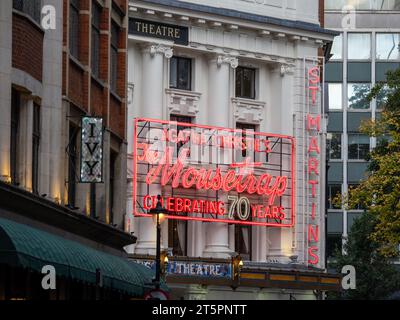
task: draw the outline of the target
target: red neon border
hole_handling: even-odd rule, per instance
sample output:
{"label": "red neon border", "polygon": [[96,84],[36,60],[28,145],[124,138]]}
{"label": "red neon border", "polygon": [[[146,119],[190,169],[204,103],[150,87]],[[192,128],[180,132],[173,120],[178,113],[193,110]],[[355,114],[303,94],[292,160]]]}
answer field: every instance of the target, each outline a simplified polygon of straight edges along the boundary
{"label": "red neon border", "polygon": [[[254,135],[287,139],[291,141],[292,149],[291,163],[292,175],[291,179],[292,183],[292,187],[291,202],[292,206],[291,215],[291,224],[268,223],[245,221],[206,218],[174,216],[167,215],[166,218],[171,219],[189,221],[214,222],[243,225],[264,226],[286,228],[294,228],[296,215],[295,213],[295,209],[296,182],[295,184],[296,176],[296,146],[294,137],[285,135],[254,132]],[[172,123],[180,126],[223,131],[234,132],[242,132],[242,130],[238,129],[225,128],[216,126],[211,126],[188,123],[147,118],[134,118],[134,151],[133,186],[133,217],[144,217],[151,218],[151,215],[137,212],[137,203],[136,205],[137,191],[136,180],[137,174],[137,159],[136,155],[137,147],[137,132],[138,122],[150,122],[162,124],[170,124]]]}

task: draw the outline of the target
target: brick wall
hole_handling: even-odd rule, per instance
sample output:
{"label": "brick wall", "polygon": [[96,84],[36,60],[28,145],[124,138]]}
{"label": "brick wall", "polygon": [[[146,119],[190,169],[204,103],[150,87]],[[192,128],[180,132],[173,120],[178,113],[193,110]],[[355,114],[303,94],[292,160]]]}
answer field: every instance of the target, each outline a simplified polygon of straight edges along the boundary
{"label": "brick wall", "polygon": [[43,70],[43,44],[44,32],[35,23],[25,16],[17,13],[13,13],[12,24],[12,67],[22,70],[26,72],[36,79],[42,82]]}
{"label": "brick wall", "polygon": [[68,96],[71,101],[76,105],[82,108],[84,108],[85,103],[84,94],[84,74],[83,70],[74,63],[70,63],[69,67],[68,90]]}

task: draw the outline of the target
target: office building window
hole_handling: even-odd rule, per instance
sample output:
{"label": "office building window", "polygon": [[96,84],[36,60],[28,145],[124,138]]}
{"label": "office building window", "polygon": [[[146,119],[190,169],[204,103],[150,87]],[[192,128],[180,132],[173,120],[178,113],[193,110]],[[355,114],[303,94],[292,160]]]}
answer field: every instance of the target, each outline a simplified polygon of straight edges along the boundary
{"label": "office building window", "polygon": [[376,105],[378,110],[382,110],[384,107],[386,105],[388,96],[392,91],[389,87],[385,84],[379,93],[376,98]]}
{"label": "office building window", "polygon": [[37,194],[39,191],[39,156],[40,136],[41,132],[40,127],[40,106],[34,103],[33,110],[33,125],[32,148],[32,192]]}
{"label": "office building window", "polygon": [[118,69],[118,46],[120,31],[120,27],[114,22],[112,22],[111,27],[111,70],[110,81],[111,89],[115,94],[117,91]]}
{"label": "office building window", "polygon": [[13,0],[13,7],[14,9],[22,12],[28,15],[34,20],[38,23],[40,23],[41,15],[41,0]]}
{"label": "office building window", "polygon": [[77,167],[78,153],[77,140],[79,129],[71,123],[69,129],[69,141],[67,149],[68,159],[68,203],[69,207],[75,207],[76,201],[76,194],[77,172],[78,174]]}
{"label": "office building window", "polygon": [[347,217],[348,215],[347,228],[347,232],[350,233],[353,225],[356,220],[361,217],[362,213],[356,212],[348,212]]}
{"label": "office building window", "polygon": [[16,185],[18,184],[18,144],[19,128],[20,106],[20,96],[19,92],[12,88],[11,114],[11,129],[10,152],[10,166],[11,182]]}
{"label": "office building window", "polygon": [[351,60],[367,60],[371,59],[371,34],[369,33],[349,33],[348,36],[348,59]]}
{"label": "office building window", "polygon": [[100,74],[100,25],[101,13],[102,9],[96,1],[92,1],[92,23],[91,33],[92,37],[91,42],[91,58],[92,74],[99,78]]}
{"label": "office building window", "polygon": [[357,10],[375,10],[379,11],[396,10],[400,10],[400,0],[325,0],[325,10],[342,10],[345,6],[349,6]]}
{"label": "office building window", "polygon": [[188,58],[178,57],[172,57],[170,61],[170,88],[185,90],[191,90],[192,88],[191,80],[192,76],[192,60]]}
{"label": "office building window", "polygon": [[329,160],[338,160],[342,159],[342,134],[340,133],[328,133],[327,136],[327,153]]}
{"label": "office building window", "polygon": [[251,99],[255,99],[256,94],[255,90],[256,76],[256,69],[251,68],[241,67],[239,66],[236,70],[236,97],[243,98]]}
{"label": "office building window", "polygon": [[335,37],[333,43],[331,50],[331,54],[332,54],[331,60],[339,60],[343,59],[343,34],[339,34],[341,35]]}
{"label": "office building window", "polygon": [[361,134],[349,134],[348,139],[348,156],[349,160],[366,160],[370,150],[370,139],[368,136]]}
{"label": "office building window", "polygon": [[327,205],[328,209],[339,209],[341,208],[340,205],[334,203],[335,198],[342,194],[341,184],[330,184],[328,185],[327,196]]}
{"label": "office building window", "polygon": [[69,19],[69,42],[70,52],[72,56],[78,59],[79,59],[79,45],[80,41],[79,30],[80,19],[79,10],[79,0],[70,0]]}
{"label": "office building window", "polygon": [[371,84],[361,83],[351,83],[349,84],[348,85],[348,107],[349,109],[358,110],[363,110],[370,109],[370,102],[367,97],[370,92],[371,88]]}
{"label": "office building window", "polygon": [[[350,191],[359,187],[359,184],[357,183],[349,183],[348,186],[349,193],[350,192],[352,192]],[[364,206],[360,203],[359,203],[349,209],[353,210],[364,210]],[[350,199],[351,201],[351,198]]]}
{"label": "office building window", "polygon": [[342,84],[340,83],[329,83],[328,86],[328,96],[329,110],[342,110]]}
{"label": "office building window", "polygon": [[376,36],[376,58],[379,60],[400,60],[400,34],[386,33],[378,33]]}
{"label": "office building window", "polygon": [[327,256],[328,258],[332,258],[338,250],[340,253],[342,249],[342,234],[328,234],[327,237],[326,250]]}

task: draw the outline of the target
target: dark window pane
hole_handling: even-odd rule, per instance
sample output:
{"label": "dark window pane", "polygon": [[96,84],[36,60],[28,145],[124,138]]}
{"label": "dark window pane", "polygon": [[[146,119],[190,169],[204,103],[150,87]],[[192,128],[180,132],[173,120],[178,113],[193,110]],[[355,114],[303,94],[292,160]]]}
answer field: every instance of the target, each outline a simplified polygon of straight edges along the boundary
{"label": "dark window pane", "polygon": [[41,11],[41,0],[13,0],[13,8],[22,12],[28,15],[34,20],[39,23],[40,23]]}
{"label": "dark window pane", "polygon": [[67,150],[68,156],[68,205],[71,207],[75,207],[76,190],[77,174],[77,160],[78,156],[77,143],[78,128],[70,124],[69,131],[69,142]]}
{"label": "dark window pane", "polygon": [[336,250],[342,250],[342,235],[340,234],[328,234],[327,237],[326,249],[327,253],[327,257],[333,257],[334,254]]}
{"label": "dark window pane", "polygon": [[245,226],[235,225],[235,251],[240,254],[243,260],[251,260],[251,244],[252,238],[251,227],[247,226]]}
{"label": "dark window pane", "polygon": [[370,107],[370,103],[367,98],[367,96],[370,92],[370,84],[348,84],[348,107],[351,109],[358,110],[369,109]]}
{"label": "dark window pane", "polygon": [[251,99],[255,99],[255,69],[248,68],[242,67],[238,67],[236,70],[236,97],[246,98]]}
{"label": "dark window pane", "polygon": [[341,134],[339,133],[328,133],[327,140],[327,153],[329,157],[330,160],[338,159],[342,159],[341,152],[342,145],[341,138]]}
{"label": "dark window pane", "polygon": [[359,134],[349,134],[348,142],[349,158],[351,160],[365,160],[369,153],[370,145],[369,137],[365,135]]}
{"label": "dark window pane", "polygon": [[117,91],[118,69],[118,44],[120,29],[118,25],[114,22],[112,23],[111,38],[111,73],[110,77],[111,85],[111,90],[115,92]]}
{"label": "dark window pane", "polygon": [[80,40],[79,33],[79,2],[77,1],[72,1],[70,2],[69,23],[69,41],[70,51],[71,55],[78,59],[79,57],[79,44]]}
{"label": "dark window pane", "polygon": [[92,41],[91,45],[92,45],[91,51],[92,67],[92,73],[97,77],[99,77],[100,65],[100,22],[101,12],[102,8],[98,5],[96,1],[93,1],[92,4]]}
{"label": "dark window pane", "polygon": [[336,204],[334,204],[334,200],[337,196],[341,194],[341,185],[328,185],[328,196],[327,203],[328,209],[340,209],[340,206]]}
{"label": "dark window pane", "polygon": [[34,104],[33,115],[33,125],[32,148],[32,192],[37,193],[38,193],[39,179],[39,157],[40,135],[40,106],[36,104]]}
{"label": "dark window pane", "polygon": [[183,90],[191,90],[191,76],[192,60],[187,58],[177,57],[171,57],[170,68],[170,87]]}
{"label": "dark window pane", "polygon": [[19,126],[20,104],[20,94],[14,89],[12,89],[11,113],[11,129],[10,152],[10,168],[11,182],[14,184],[18,184],[18,175],[17,171],[18,161],[18,138]]}
{"label": "dark window pane", "polygon": [[177,88],[177,68],[178,62],[176,57],[172,57],[170,63],[170,87],[173,88]]}

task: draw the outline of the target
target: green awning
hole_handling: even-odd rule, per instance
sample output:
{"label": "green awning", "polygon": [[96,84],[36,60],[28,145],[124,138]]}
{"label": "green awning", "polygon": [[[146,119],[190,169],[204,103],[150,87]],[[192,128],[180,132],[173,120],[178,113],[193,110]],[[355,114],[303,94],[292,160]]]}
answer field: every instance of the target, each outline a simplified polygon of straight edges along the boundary
{"label": "green awning", "polygon": [[39,272],[41,272],[43,265],[52,265],[56,270],[56,275],[86,282],[92,284],[96,284],[96,269],[100,269],[103,279],[103,287],[118,290],[136,297],[142,297],[148,289],[151,289],[151,284],[154,274],[152,270],[140,264],[135,263],[126,259],[102,252],[76,242],[49,233],[35,228],[6,219],[0,218],[0,262],[14,266],[19,266]]}

